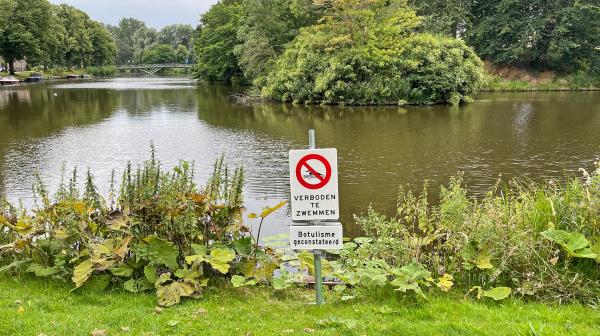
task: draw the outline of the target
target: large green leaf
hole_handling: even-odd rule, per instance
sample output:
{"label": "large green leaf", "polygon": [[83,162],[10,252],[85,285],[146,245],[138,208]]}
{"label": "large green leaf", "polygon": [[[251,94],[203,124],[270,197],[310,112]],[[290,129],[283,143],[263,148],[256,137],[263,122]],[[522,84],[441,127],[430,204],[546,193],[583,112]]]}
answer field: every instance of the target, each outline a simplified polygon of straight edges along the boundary
{"label": "large green leaf", "polygon": [[167,285],[157,287],[157,297],[159,305],[164,306],[171,306],[180,302],[181,298],[192,295],[195,291],[194,287],[190,284],[185,282],[173,282]]}
{"label": "large green leaf", "polygon": [[234,245],[235,249],[239,255],[243,256],[247,256],[251,255],[252,251],[252,241],[251,237],[243,237],[245,238],[240,238],[234,241]]}
{"label": "large green leaf", "polygon": [[132,276],[134,271],[134,268],[129,265],[125,263],[123,263],[117,267],[111,268],[110,270],[115,276],[119,276],[128,278]]}
{"label": "large green leaf", "polygon": [[90,276],[83,286],[79,287],[82,289],[93,291],[102,291],[106,289],[110,284],[112,277],[111,275],[105,274],[103,275],[94,275]]}
{"label": "large green leaf", "polygon": [[19,270],[23,267],[26,266],[29,261],[30,260],[17,260],[19,261],[15,261],[8,265],[4,266],[0,268],[0,274],[13,270]]}
{"label": "large green leaf", "polygon": [[282,276],[271,279],[273,280],[272,281],[272,285],[275,290],[283,290],[288,288],[292,285],[287,281],[286,282],[286,278]]}
{"label": "large green leaf", "polygon": [[37,264],[31,264],[27,269],[28,272],[35,273],[36,276],[40,277],[44,277],[56,274],[60,271],[57,267],[48,267]]}
{"label": "large green leaf", "polygon": [[123,284],[123,288],[128,291],[133,292],[135,293],[140,292],[154,288],[154,285],[151,283],[145,278],[142,278],[138,279],[130,279]]}
{"label": "large green leaf", "polygon": [[206,248],[205,246],[196,244],[192,244],[192,249],[194,253],[193,255],[186,256],[185,259],[186,263],[191,264],[195,264],[197,265],[204,261],[208,261],[207,255]]}
{"label": "large green leaf", "polygon": [[256,279],[252,279],[246,280],[246,278],[242,276],[236,275],[235,275],[231,278],[231,282],[234,288],[237,288],[245,286],[251,286],[256,285],[257,281]]}
{"label": "large green leaf", "polygon": [[144,267],[144,275],[147,280],[151,283],[153,284],[156,282],[157,278],[156,272],[156,268],[148,265]]}
{"label": "large green leaf", "polygon": [[419,295],[425,297],[419,285],[419,281],[425,280],[431,276],[431,273],[424,268],[424,266],[418,263],[412,263],[399,269],[392,269],[392,273],[396,275],[396,278],[390,284],[395,287],[395,290],[405,292],[409,290],[412,290]]}
{"label": "large green leaf", "polygon": [[549,229],[541,233],[544,237],[557,243],[562,246],[565,251],[571,256],[579,258],[588,258],[595,259],[598,255],[592,251],[589,245],[588,241],[583,234],[576,232],[568,232],[561,230]]}
{"label": "large green leaf", "polygon": [[497,301],[502,300],[506,298],[511,294],[512,290],[511,288],[507,287],[497,287],[489,290],[483,291],[481,292],[481,296],[492,298],[492,299]]}
{"label": "large green leaf", "polygon": [[175,274],[178,278],[183,279],[187,281],[192,281],[199,277],[201,275],[199,271],[194,269],[183,268],[176,271]]}
{"label": "large green leaf", "polygon": [[230,262],[235,259],[235,253],[233,250],[225,248],[218,248],[211,251],[209,260],[208,261],[213,268],[224,274],[228,272],[230,268]]}
{"label": "large green leaf", "polygon": [[178,249],[174,247],[172,243],[153,236],[144,238],[135,251],[143,257],[146,257],[153,263],[157,265],[165,265],[172,269],[177,269],[179,266],[177,260],[179,253]]}
{"label": "large green leaf", "polygon": [[88,259],[75,266],[73,274],[72,279],[76,286],[76,288],[78,288],[85,283],[92,273],[93,271],[93,266],[92,262]]}

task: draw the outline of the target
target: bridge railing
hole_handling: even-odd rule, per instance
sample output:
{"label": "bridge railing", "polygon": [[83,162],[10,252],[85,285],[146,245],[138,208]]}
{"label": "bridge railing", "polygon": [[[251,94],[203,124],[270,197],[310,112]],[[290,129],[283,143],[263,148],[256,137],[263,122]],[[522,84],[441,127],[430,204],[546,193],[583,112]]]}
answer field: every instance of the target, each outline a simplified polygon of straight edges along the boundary
{"label": "bridge railing", "polygon": [[138,69],[159,68],[187,68],[192,66],[191,64],[175,63],[164,63],[160,64],[130,64],[117,66],[117,69]]}

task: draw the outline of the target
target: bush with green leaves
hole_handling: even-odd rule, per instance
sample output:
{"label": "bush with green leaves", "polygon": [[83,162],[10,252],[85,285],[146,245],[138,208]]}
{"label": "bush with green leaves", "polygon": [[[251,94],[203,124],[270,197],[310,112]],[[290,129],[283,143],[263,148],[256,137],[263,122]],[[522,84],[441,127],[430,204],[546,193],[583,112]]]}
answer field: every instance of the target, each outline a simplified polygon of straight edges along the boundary
{"label": "bush with green leaves", "polygon": [[333,2],[319,23],[302,29],[296,38],[279,58],[261,90],[264,97],[284,102],[305,103],[367,105],[394,104],[428,104],[445,103],[458,104],[468,100],[478,89],[483,77],[483,64],[474,51],[461,40],[415,32],[422,21],[404,1],[377,1],[359,2],[347,0]]}
{"label": "bush with green leaves", "polygon": [[87,173],[84,190],[80,192],[77,187],[77,170],[68,181],[62,181],[55,196],[51,197],[46,186],[38,180],[35,185],[36,204],[31,213],[3,202],[0,215],[0,260],[5,266],[0,268],[0,272],[27,272],[42,277],[50,277],[73,282],[76,288],[82,287],[105,288],[112,284],[133,292],[156,290],[159,305],[169,306],[178,303],[182,297],[198,296],[210,282],[228,281],[232,275],[241,274],[247,279],[256,283],[267,280],[279,264],[279,255],[254,243],[248,227],[242,221],[242,193],[244,174],[242,169],[228,170],[221,159],[217,161],[212,176],[204,188],[198,188],[194,181],[194,167],[184,160],[170,171],[164,170],[152,151],[152,157],[140,166],[127,165],[118,189],[113,177],[109,194],[106,199],[100,196],[94,184],[92,174]]}
{"label": "bush with green leaves", "polygon": [[117,71],[115,66],[94,66],[90,67],[87,67],[86,70],[87,73],[93,76],[103,76],[105,77],[114,75]]}
{"label": "bush with green leaves", "polygon": [[563,302],[578,300],[597,303],[600,292],[600,187],[600,166],[593,174],[584,174],[584,180],[574,178],[562,183],[551,181],[546,184],[522,183],[514,181],[506,189],[497,187],[483,198],[475,199],[468,197],[460,176],[452,180],[449,186],[441,189],[439,206],[428,204],[427,186],[418,196],[403,190],[399,193],[396,216],[389,218],[370,209],[368,214],[355,218],[372,241],[364,248],[364,258],[383,260],[393,268],[417,262],[431,272],[434,278],[449,274],[458,287],[470,288],[485,296],[483,288],[500,287],[514,288],[518,294],[527,297]]}

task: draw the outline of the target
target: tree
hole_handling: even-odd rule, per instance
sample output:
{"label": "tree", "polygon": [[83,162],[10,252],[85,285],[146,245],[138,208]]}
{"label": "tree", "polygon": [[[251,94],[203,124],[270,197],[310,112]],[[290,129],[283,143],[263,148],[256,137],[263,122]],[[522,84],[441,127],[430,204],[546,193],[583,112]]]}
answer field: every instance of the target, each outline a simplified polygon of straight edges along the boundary
{"label": "tree", "polygon": [[319,19],[323,6],[315,5],[312,0],[242,0],[242,14],[238,31],[238,39],[242,42],[235,47],[235,53],[238,57],[240,66],[243,70],[246,77],[251,81],[255,80],[257,85],[261,84],[267,72],[271,69],[276,58],[282,54],[287,44],[297,36],[301,27],[312,25]]}
{"label": "tree", "polygon": [[144,22],[133,18],[123,18],[116,27],[111,27],[110,30],[116,42],[117,52],[117,64],[126,64],[135,59],[134,34],[141,28],[145,28],[146,26]]}
{"label": "tree", "polygon": [[421,21],[404,1],[380,0],[340,0],[333,2],[319,23],[301,30],[299,34],[278,59],[273,70],[268,74],[266,84],[261,90],[263,97],[298,103],[388,104],[414,103],[419,104],[448,103],[458,104],[476,91],[482,79],[482,63],[472,49],[466,46],[464,42],[458,39],[415,33]]}
{"label": "tree", "polygon": [[176,50],[176,62],[181,63],[189,62],[189,58],[188,60],[189,55],[189,51],[187,47],[183,45],[179,45]]}
{"label": "tree", "polygon": [[163,27],[157,35],[157,39],[159,44],[168,44],[175,48],[179,45],[183,45],[187,48],[191,48],[193,44],[192,41],[193,39],[194,29],[191,25],[183,24],[174,24]]}
{"label": "tree", "polygon": [[67,34],[66,30],[58,16],[58,6],[53,6],[48,16],[48,29],[43,34],[40,41],[40,53],[26,57],[29,64],[43,65],[46,69],[48,66],[63,65],[64,63],[64,50],[63,48]]}
{"label": "tree", "polygon": [[153,47],[157,42],[157,33],[155,29],[146,27],[145,26],[140,28],[135,32],[133,36],[134,58],[135,59],[139,60],[139,63],[143,63],[144,58],[144,54],[147,49]]}
{"label": "tree", "polygon": [[471,14],[473,27],[467,34],[467,40],[481,56],[494,62],[538,69],[549,69],[563,71],[572,71],[595,56],[595,48],[599,45],[600,8],[596,0],[503,0],[494,2],[479,0],[474,3]]}
{"label": "tree", "polygon": [[195,43],[195,53],[196,63],[194,69],[194,77],[211,81],[220,81],[229,82],[239,80],[243,77],[242,72],[238,64],[238,59],[234,52],[234,48],[239,42],[237,35],[241,13],[241,8],[240,1],[236,0],[224,0],[211,7],[209,11],[202,15],[201,20],[201,25]]}
{"label": "tree", "polygon": [[421,30],[435,34],[446,35],[452,37],[462,37],[470,27],[470,17],[472,4],[474,0],[410,0],[409,3],[416,10],[418,15],[424,18]]}
{"label": "tree", "polygon": [[94,51],[89,29],[89,22],[91,21],[87,14],[69,5],[62,4],[58,6],[57,15],[66,31],[66,36],[63,47],[65,52],[65,63],[67,66],[84,67],[89,65],[90,57]]}
{"label": "tree", "polygon": [[30,57],[35,58],[43,57],[42,41],[44,40],[44,35],[49,31],[50,21],[51,5],[45,0],[3,0],[1,8],[6,18],[0,26],[4,26],[0,38],[0,53],[5,60],[9,63],[10,74],[14,75],[15,71],[14,66],[14,61]]}
{"label": "tree", "polygon": [[144,58],[144,63],[150,64],[171,63],[175,62],[177,55],[176,51],[172,46],[165,44],[160,45],[156,45],[152,47],[145,53]]}
{"label": "tree", "polygon": [[116,45],[112,36],[103,25],[94,21],[90,21],[90,32],[93,51],[91,57],[91,64],[98,66],[113,64],[116,57]]}

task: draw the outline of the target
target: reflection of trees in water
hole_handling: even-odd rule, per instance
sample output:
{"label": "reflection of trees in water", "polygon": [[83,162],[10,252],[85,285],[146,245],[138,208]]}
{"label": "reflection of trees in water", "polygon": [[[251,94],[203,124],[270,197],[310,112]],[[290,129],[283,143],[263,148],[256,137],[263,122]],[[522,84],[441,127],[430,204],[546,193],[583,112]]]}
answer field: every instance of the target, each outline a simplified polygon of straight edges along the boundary
{"label": "reflection of trees in water", "polygon": [[111,116],[119,104],[119,96],[103,90],[53,90],[44,86],[40,86],[8,91],[0,90],[0,96],[6,104],[0,105],[0,194],[4,194],[3,162],[5,158],[7,148],[22,140],[29,139],[35,140],[46,137],[55,132],[68,128],[93,124]]}
{"label": "reflection of trees in water", "polygon": [[194,94],[194,89],[174,89],[160,90],[152,89],[150,90],[131,90],[117,91],[112,94],[121,96],[121,107],[131,115],[142,115],[150,113],[154,111],[163,110],[167,110],[170,112],[195,112],[197,105],[197,101],[198,97]]}
{"label": "reflection of trees in water", "polygon": [[0,107],[0,141],[16,140],[27,137],[40,137],[68,127],[91,124],[108,117],[114,112],[119,103],[119,97],[104,90],[54,90],[46,88],[39,89],[26,89],[16,95],[8,95],[9,103]]}
{"label": "reflection of trees in water", "polygon": [[2,89],[0,92],[0,108],[9,104],[20,101],[24,102],[28,102],[31,100],[30,91],[25,89],[16,89],[18,90],[10,89]]}

